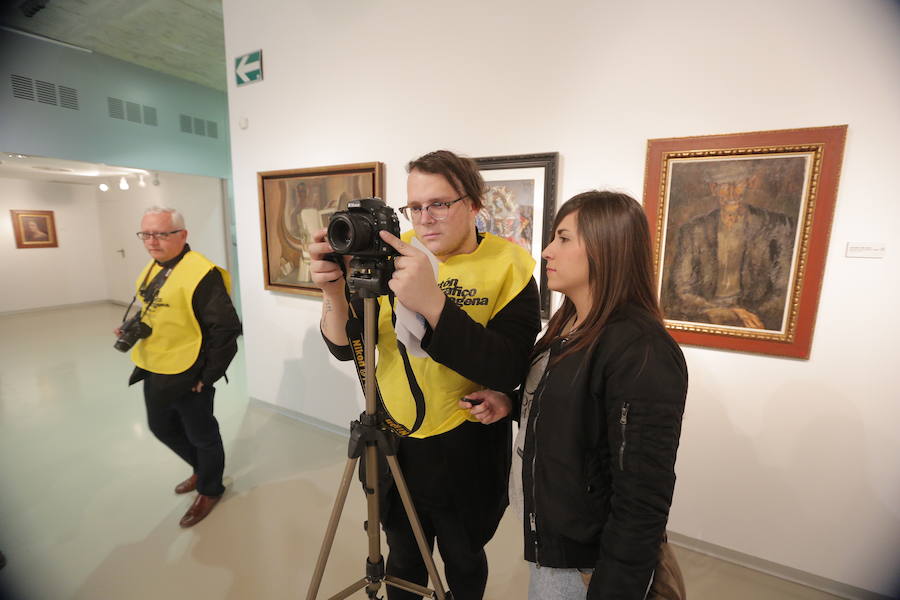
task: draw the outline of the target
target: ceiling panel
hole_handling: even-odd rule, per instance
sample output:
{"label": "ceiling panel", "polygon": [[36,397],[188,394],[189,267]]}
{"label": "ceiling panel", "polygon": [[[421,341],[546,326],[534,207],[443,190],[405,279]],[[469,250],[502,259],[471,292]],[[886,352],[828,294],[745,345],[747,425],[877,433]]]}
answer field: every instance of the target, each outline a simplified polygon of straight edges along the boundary
{"label": "ceiling panel", "polygon": [[46,0],[46,7],[27,18],[19,8],[26,0],[13,0],[0,7],[0,20],[4,25],[78,46],[222,91],[226,90],[226,73],[223,20],[221,0]]}

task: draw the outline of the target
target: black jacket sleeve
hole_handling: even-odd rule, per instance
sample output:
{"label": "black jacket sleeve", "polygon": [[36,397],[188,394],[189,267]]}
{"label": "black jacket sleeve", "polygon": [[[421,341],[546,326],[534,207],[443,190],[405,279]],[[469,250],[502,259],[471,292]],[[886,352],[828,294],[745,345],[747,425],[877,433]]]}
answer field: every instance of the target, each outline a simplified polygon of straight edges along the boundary
{"label": "black jacket sleeve", "polygon": [[539,294],[536,281],[532,277],[528,284],[484,326],[475,321],[451,300],[447,298],[436,329],[426,333],[422,346],[433,360],[452,369],[461,375],[487,388],[498,390],[513,390],[522,382],[529,367],[529,358],[535,339],[541,328]]}
{"label": "black jacket sleeve", "polygon": [[199,369],[199,379],[206,386],[212,385],[222,377],[237,352],[237,338],[242,334],[242,326],[224,283],[221,273],[214,267],[200,282],[194,292],[192,303],[193,310],[201,328],[203,339],[201,353],[196,365]]}
{"label": "black jacket sleeve", "polygon": [[664,535],[675,484],[674,469],[687,388],[687,371],[681,350],[661,328],[634,337],[622,346],[607,350],[602,369],[596,368],[592,376],[595,397],[604,398],[612,482],[611,510],[601,535],[601,550],[590,585],[587,598],[608,599],[643,598],[658,562],[660,545]]}

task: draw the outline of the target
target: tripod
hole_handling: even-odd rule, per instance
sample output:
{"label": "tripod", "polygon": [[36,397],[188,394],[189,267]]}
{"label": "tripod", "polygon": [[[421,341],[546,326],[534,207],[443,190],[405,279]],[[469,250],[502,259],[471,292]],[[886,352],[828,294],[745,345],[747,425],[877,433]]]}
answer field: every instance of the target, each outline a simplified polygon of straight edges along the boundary
{"label": "tripod", "polygon": [[[369,598],[375,599],[382,583],[429,598],[452,600],[452,594],[444,589],[411,498],[396,455],[399,440],[396,435],[380,429],[376,412],[375,371],[370,361],[374,358],[375,320],[375,304],[377,295],[361,288],[358,293],[364,300],[363,362],[365,366],[364,389],[366,408],[359,421],[351,422],[351,435],[348,448],[348,458],[307,595],[307,600],[316,599],[357,461],[364,450],[366,454],[365,487],[368,518],[364,527],[368,537],[368,553],[364,577],[332,596],[329,600],[341,600],[364,588]],[[378,469],[378,454],[385,455],[434,590],[386,574],[380,543],[380,519]]]}

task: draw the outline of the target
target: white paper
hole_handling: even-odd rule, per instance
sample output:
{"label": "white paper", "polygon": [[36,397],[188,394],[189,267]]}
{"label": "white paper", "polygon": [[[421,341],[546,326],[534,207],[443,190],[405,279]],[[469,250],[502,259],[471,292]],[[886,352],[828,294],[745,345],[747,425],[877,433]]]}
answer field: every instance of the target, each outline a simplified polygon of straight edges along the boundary
{"label": "white paper", "polygon": [[[394,312],[396,316],[395,333],[398,340],[403,343],[407,350],[408,354],[419,357],[428,357],[427,353],[420,346],[426,330],[426,321],[423,316],[409,309],[398,300],[395,300]],[[432,265],[434,276],[436,281],[438,270],[438,261],[432,252],[415,237],[411,240],[411,245],[426,254]]]}

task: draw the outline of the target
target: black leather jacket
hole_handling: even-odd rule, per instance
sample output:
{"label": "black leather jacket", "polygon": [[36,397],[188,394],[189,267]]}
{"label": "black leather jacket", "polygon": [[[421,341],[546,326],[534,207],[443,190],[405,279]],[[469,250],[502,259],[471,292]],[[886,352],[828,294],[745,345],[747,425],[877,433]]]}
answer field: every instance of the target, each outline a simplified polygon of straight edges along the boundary
{"label": "black leather jacket", "polygon": [[[628,305],[614,313],[592,350],[574,354],[547,368],[536,392],[529,412],[523,460],[525,559],[546,567],[595,568],[587,597],[599,599],[643,599],[658,561],[659,546],[664,535],[675,482],[674,468],[687,389],[687,370],[681,350],[661,325],[643,310]],[[551,346],[551,362],[567,342],[563,337]]]}

